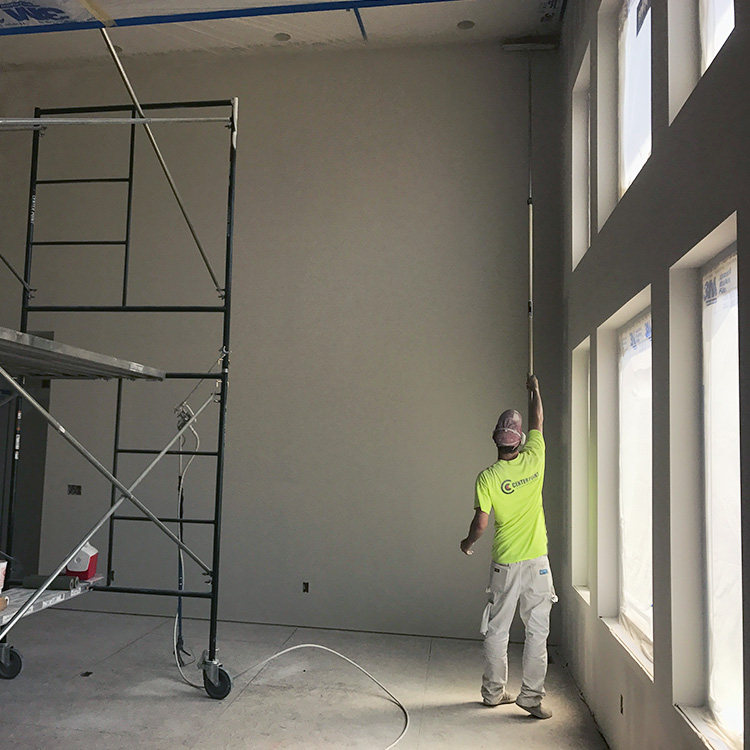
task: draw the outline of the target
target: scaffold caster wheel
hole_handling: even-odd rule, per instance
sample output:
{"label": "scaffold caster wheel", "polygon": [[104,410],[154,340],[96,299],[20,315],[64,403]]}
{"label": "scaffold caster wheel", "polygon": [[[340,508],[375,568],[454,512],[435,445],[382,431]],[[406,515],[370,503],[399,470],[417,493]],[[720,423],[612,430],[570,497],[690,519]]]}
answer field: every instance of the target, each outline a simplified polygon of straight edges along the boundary
{"label": "scaffold caster wheel", "polygon": [[232,688],[232,681],[230,675],[220,666],[217,673],[218,684],[214,684],[205,672],[203,676],[205,690],[209,697],[213,699],[222,700],[228,696]]}
{"label": "scaffold caster wheel", "polygon": [[0,679],[13,679],[18,676],[22,669],[22,659],[20,654],[14,647],[8,647],[4,655],[0,653]]}

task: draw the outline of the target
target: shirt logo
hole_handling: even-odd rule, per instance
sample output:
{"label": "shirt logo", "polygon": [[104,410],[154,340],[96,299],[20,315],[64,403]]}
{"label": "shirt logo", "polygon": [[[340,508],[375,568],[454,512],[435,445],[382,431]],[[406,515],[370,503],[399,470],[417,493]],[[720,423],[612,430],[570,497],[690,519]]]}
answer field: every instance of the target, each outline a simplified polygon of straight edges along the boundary
{"label": "shirt logo", "polygon": [[501,485],[501,490],[505,495],[512,494],[516,488],[521,487],[539,478],[539,471],[530,476],[517,481],[506,480]]}

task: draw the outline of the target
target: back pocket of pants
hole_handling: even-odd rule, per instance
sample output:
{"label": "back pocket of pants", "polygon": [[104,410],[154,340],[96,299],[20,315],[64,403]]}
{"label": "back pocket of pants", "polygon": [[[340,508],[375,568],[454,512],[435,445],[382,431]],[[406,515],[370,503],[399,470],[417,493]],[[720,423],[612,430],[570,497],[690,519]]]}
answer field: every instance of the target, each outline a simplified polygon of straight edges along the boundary
{"label": "back pocket of pants", "polygon": [[489,593],[501,593],[507,589],[510,570],[510,565],[504,564],[492,563]]}
{"label": "back pocket of pants", "polygon": [[542,595],[547,594],[551,594],[553,590],[552,577],[549,566],[537,568],[534,572],[534,576],[533,589],[535,593]]}

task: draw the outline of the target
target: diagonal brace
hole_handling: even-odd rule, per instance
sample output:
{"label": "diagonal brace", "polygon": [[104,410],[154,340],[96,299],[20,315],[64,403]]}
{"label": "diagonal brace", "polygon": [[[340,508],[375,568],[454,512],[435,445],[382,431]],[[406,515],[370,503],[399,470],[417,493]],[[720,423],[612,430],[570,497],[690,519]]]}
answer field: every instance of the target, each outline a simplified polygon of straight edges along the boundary
{"label": "diagonal brace", "polygon": [[[115,478],[71,436],[66,432],[64,428],[21,388],[10,378],[11,384],[17,387],[20,396],[27,398],[45,417],[50,424],[56,423],[58,431],[75,447],[80,446],[82,455],[88,460],[116,486],[124,492],[118,499],[40,587],[24,604],[0,632],[0,641],[2,641],[14,626],[26,613],[48,588],[54,580],[89,541],[126,499],[130,499],[176,543],[210,575],[210,569],[135,497],[131,493],[169,451],[169,450],[189,428],[206,407],[215,399],[213,393],[183,427],[176,434],[133,483],[130,488],[126,488]],[[0,374],[8,380],[11,376],[0,366]]]}
{"label": "diagonal brace", "polygon": [[[123,483],[119,480],[74,437],[21,386],[12,377],[5,369],[0,366],[0,375],[10,384],[12,388],[40,413],[49,424],[57,430],[64,439],[68,442],[101,474],[113,485],[117,488],[168,536],[206,572],[210,574],[212,570],[199,558],[139,500],[132,493]],[[213,393],[196,414],[200,413],[215,398]],[[185,429],[182,429],[170,443],[170,448]]]}
{"label": "diagonal brace", "polygon": [[0,261],[2,261],[14,276],[23,286],[27,293],[30,295],[35,291],[23,278],[15,269],[7,259],[0,253]]}
{"label": "diagonal brace", "polygon": [[[149,124],[144,123],[144,128],[158,160],[166,177],[186,223],[209,273],[219,296],[223,298],[225,290],[221,288],[220,284],[215,274],[195,228],[187,212],[185,205],[164,159]],[[124,68],[106,30],[102,27],[100,31],[131,99],[140,117],[147,119]]]}

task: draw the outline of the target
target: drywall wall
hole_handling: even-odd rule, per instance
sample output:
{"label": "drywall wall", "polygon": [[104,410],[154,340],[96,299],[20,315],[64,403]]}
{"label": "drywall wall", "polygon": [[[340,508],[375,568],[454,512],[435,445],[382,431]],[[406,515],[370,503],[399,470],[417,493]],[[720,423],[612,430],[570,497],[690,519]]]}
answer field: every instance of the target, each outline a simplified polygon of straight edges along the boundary
{"label": "drywall wall", "polygon": [[[583,693],[610,745],[616,750],[701,748],[705,745],[673,705],[688,689],[674,681],[697,670],[682,663],[692,659],[699,668],[704,657],[701,650],[685,650],[683,632],[692,634],[703,613],[694,610],[691,621],[684,624],[684,605],[680,604],[681,618],[672,617],[672,581],[685,577],[673,561],[702,554],[698,549],[677,549],[685,540],[669,531],[701,522],[675,523],[675,518],[688,511],[670,489],[670,472],[679,472],[682,463],[694,460],[692,451],[681,449],[690,439],[670,432],[670,267],[736,211],[740,268],[749,261],[746,226],[750,210],[749,167],[745,127],[748,116],[748,71],[750,67],[750,18],[746,4],[736,3],[736,30],[670,123],[667,58],[677,60],[678,39],[667,40],[667,1],[653,2],[653,151],[649,161],[610,214],[575,271],[570,271],[570,219],[566,218],[566,303],[566,356],[589,335],[594,363],[597,329],[641,291],[650,287],[653,324],[653,493],[654,675],[648,677],[601,619],[613,592],[604,589],[595,561],[612,561],[618,552],[601,536],[592,535],[589,548],[591,604],[572,589],[569,566],[563,572],[564,651]],[[598,50],[607,42],[597,36],[599,2],[570,2],[564,32],[565,97],[568,102],[583,56],[591,43],[592,91],[596,92]],[[596,452],[596,436],[610,430],[617,416],[597,408],[597,395],[607,384],[597,383],[597,372],[592,368],[592,441],[589,455],[595,471],[617,471],[617,467],[603,466]],[[610,153],[612,144],[599,144],[593,134],[602,137],[601,119],[611,120],[611,113],[597,111],[596,94],[592,99],[592,226],[597,228],[597,176],[607,172],[597,168],[597,154]],[[616,508],[616,497],[595,496],[593,527]],[[743,326],[740,343],[742,393],[747,386],[747,329]],[[565,136],[565,185],[571,185],[569,113]],[[746,320],[749,288],[745,282],[740,290],[741,320]],[[743,400],[741,422],[750,420],[747,403]],[[745,456],[749,446],[747,432],[742,433],[742,451]],[[743,519],[744,539],[748,539],[748,515]],[[572,208],[566,191],[566,216]]]}
{"label": "drywall wall", "polygon": [[[230,404],[225,487],[221,616],[230,619],[476,638],[489,562],[490,538],[484,539],[470,559],[457,549],[471,518],[475,474],[495,459],[490,434],[499,410],[518,404],[525,410],[527,211],[527,58],[491,45],[257,57],[185,55],[125,61],[135,87],[145,102],[240,96],[240,131],[236,213]],[[562,536],[559,459],[562,262],[559,220],[558,86],[554,53],[535,63],[537,369],[547,401],[548,473],[546,492],[553,564]],[[213,303],[215,294],[144,139],[137,141],[131,303]],[[169,369],[206,368],[219,345],[215,321],[133,317],[121,325],[101,316],[39,314],[30,325],[55,330],[57,338]],[[156,131],[214,262],[221,264],[226,193],[227,132],[215,126],[176,126]],[[50,440],[42,547],[43,564],[51,565],[109,501],[107,486],[61,444]],[[2,112],[26,117],[37,107],[123,102],[127,99],[112,66],[10,72],[0,76]],[[53,384],[52,409],[83,440],[111,459],[114,385]],[[101,301],[118,296],[118,260],[113,270],[97,254],[79,254],[75,263],[49,258],[35,283],[47,299]],[[118,584],[175,585],[175,553],[154,529],[122,525],[114,554]],[[90,239],[122,230],[121,198],[100,192],[38,205],[40,237],[83,231]],[[123,444],[161,447],[174,429],[173,409],[188,389],[172,384],[134,386],[125,408]],[[21,264],[30,136],[13,134],[3,154],[3,231],[17,263]],[[79,169],[126,169],[127,149],[107,131],[101,147],[68,134],[44,136],[49,175],[73,159]],[[160,512],[174,514],[177,465],[172,461],[143,487],[142,498]],[[187,512],[201,516],[211,509],[211,473],[196,466],[186,486]],[[174,605],[155,598],[89,596],[85,606],[164,612]],[[18,290],[3,277],[0,322],[16,325]],[[215,434],[210,420],[198,423],[204,448]],[[205,555],[207,541],[196,531],[189,539]],[[80,498],[65,495],[69,483],[83,484]],[[142,464],[133,460],[121,473],[133,477]],[[188,584],[199,585],[201,577],[190,563]]]}

